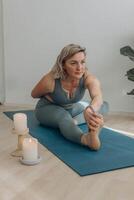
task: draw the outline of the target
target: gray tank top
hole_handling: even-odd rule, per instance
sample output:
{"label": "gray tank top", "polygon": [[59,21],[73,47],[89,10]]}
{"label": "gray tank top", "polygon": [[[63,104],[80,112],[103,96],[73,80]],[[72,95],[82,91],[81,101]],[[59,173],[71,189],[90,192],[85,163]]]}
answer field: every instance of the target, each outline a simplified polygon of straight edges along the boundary
{"label": "gray tank top", "polygon": [[48,94],[51,98],[53,100],[54,104],[57,104],[62,106],[68,108],[68,109],[72,107],[73,104],[81,100],[83,97],[85,93],[84,78],[82,77],[79,82],[79,84],[74,93],[72,97],[68,97],[68,93],[63,89],[61,83],[61,79],[55,79],[55,87],[53,92],[52,93],[48,93]]}

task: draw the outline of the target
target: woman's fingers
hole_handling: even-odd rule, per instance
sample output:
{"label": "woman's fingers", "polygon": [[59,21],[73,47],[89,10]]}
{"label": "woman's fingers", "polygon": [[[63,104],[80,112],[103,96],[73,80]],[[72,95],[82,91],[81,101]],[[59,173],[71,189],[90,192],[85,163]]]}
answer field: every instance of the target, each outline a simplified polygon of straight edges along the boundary
{"label": "woman's fingers", "polygon": [[95,127],[91,125],[89,125],[90,130],[93,131],[97,131],[98,129],[98,127]]}
{"label": "woman's fingers", "polygon": [[103,118],[100,114],[97,118],[97,115],[89,115],[88,122],[89,125],[96,127],[103,126],[103,122],[104,124],[103,119]]}
{"label": "woman's fingers", "polygon": [[92,113],[92,116],[96,118],[100,118],[101,120],[102,116],[103,115],[96,113]]}
{"label": "woman's fingers", "polygon": [[103,116],[102,115],[97,113],[93,113],[85,111],[84,113],[85,119],[86,120],[88,125],[90,128],[91,129],[93,130],[94,128],[95,130],[99,127],[102,127],[104,123],[103,118]]}
{"label": "woman's fingers", "polygon": [[101,119],[100,116],[98,118],[96,115],[90,114],[89,117],[89,121],[91,121],[91,120],[98,124]]}
{"label": "woman's fingers", "polygon": [[88,122],[91,126],[98,127],[99,125],[99,123],[95,120],[89,120],[89,122]]}

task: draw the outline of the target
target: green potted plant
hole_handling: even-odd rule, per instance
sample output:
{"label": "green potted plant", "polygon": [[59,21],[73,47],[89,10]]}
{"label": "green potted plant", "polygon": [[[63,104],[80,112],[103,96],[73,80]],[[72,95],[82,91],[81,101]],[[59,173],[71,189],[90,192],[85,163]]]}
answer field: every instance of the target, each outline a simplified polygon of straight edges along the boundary
{"label": "green potted plant", "polygon": [[[125,46],[120,49],[120,54],[125,56],[129,56],[127,57],[134,62],[134,50],[129,46]],[[133,81],[134,81],[134,68],[131,69],[126,72],[126,77],[127,75],[128,80]],[[133,89],[129,92],[126,93],[129,95],[134,95],[134,89]]]}

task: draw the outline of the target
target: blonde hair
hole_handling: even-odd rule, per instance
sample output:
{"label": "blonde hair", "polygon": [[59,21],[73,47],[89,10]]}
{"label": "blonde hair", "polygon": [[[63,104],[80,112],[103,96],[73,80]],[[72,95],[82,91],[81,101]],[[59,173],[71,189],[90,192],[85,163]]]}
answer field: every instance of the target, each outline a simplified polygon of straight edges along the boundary
{"label": "blonde hair", "polygon": [[86,50],[85,48],[75,44],[70,44],[68,45],[63,48],[58,56],[56,61],[51,71],[52,72],[55,79],[58,78],[65,79],[66,77],[66,73],[63,68],[63,66],[66,60],[67,60],[77,53],[82,52],[86,55]]}

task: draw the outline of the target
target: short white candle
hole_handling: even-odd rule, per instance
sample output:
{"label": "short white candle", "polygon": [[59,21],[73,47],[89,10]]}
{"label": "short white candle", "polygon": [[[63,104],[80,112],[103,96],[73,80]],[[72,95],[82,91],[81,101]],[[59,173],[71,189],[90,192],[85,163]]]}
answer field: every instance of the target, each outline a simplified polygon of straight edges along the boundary
{"label": "short white candle", "polygon": [[22,113],[17,113],[13,115],[14,127],[15,131],[22,132],[24,132],[27,128],[27,118],[26,114]]}
{"label": "short white candle", "polygon": [[22,147],[22,151],[23,159],[26,161],[36,161],[38,157],[38,140],[34,138],[24,138],[23,144]]}

